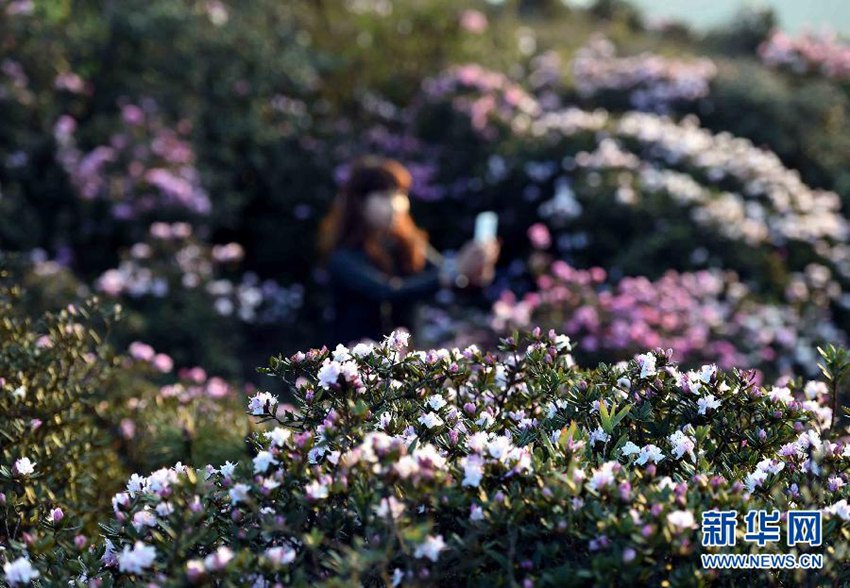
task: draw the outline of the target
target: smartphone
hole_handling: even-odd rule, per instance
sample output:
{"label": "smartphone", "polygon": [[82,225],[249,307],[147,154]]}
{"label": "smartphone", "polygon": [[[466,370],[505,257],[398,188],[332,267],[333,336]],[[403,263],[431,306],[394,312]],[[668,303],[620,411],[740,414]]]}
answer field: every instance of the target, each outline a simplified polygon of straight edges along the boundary
{"label": "smartphone", "polygon": [[495,239],[497,234],[498,218],[497,214],[492,211],[485,211],[480,213],[476,216],[474,234],[474,240],[478,243],[485,243]]}

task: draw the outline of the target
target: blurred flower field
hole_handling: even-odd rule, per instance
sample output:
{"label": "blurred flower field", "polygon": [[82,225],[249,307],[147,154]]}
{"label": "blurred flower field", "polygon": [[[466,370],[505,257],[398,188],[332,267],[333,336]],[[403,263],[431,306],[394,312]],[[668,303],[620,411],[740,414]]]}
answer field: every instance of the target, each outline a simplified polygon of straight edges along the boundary
{"label": "blurred flower field", "polygon": [[[121,2],[0,0],[0,562],[9,585],[149,586],[208,585],[607,585],[614,581],[725,586],[767,581],[767,575],[701,570],[695,518],[707,508],[814,508],[825,512],[826,583],[846,583],[850,525],[844,380],[850,325],[850,43],[831,33],[786,34],[768,11],[749,10],[726,29],[698,35],[678,24],[655,25],[624,1],[604,0],[584,8],[554,0],[480,2],[357,0],[324,1],[126,0]],[[497,211],[502,249],[494,282],[480,292],[444,290],[422,307],[417,330],[349,348],[327,336],[333,318],[326,271],[316,262],[317,228],[356,157],[370,152],[395,157],[413,173],[412,214],[439,251],[456,250],[471,236],[477,212]],[[802,582],[801,574],[784,570],[777,584]]]}

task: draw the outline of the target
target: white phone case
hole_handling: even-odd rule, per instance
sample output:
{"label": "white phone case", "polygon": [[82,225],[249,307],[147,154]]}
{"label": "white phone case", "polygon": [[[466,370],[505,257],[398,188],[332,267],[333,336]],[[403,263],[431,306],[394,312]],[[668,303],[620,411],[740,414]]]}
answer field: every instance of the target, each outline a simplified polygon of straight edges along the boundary
{"label": "white phone case", "polygon": [[474,238],[477,243],[484,243],[496,238],[498,221],[498,217],[496,213],[491,211],[480,212],[476,217],[475,223]]}

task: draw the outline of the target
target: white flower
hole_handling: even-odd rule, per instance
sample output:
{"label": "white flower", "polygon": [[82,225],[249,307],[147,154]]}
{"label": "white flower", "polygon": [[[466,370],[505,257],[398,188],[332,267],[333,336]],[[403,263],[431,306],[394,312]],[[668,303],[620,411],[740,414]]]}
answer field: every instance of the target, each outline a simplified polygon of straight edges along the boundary
{"label": "white flower", "polygon": [[265,556],[273,563],[277,565],[286,565],[294,561],[296,557],[296,553],[295,550],[287,546],[277,546],[269,548],[265,552]]}
{"label": "white flower", "polygon": [[248,493],[251,487],[242,483],[238,483],[233,486],[229,491],[229,495],[233,504],[246,501],[248,497]]}
{"label": "white flower", "polygon": [[640,378],[645,378],[653,376],[657,374],[656,365],[656,357],[651,353],[645,353],[637,356],[637,362],[641,369]]}
{"label": "white flower", "polygon": [[405,504],[397,500],[392,496],[388,498],[382,498],[379,504],[373,508],[378,517],[385,518],[390,514],[393,520],[395,520],[401,516],[405,509]]}
{"label": "white flower", "polygon": [[323,433],[320,433],[316,439],[316,444],[308,453],[308,458],[310,463],[314,464],[318,463],[319,459],[323,457],[327,451],[326,445],[324,445],[325,437]]}
{"label": "white flower", "polygon": [[767,472],[762,470],[757,469],[757,470],[747,475],[744,484],[748,491],[752,493],[756,487],[761,486],[761,485],[767,477]]}
{"label": "white flower", "polygon": [[485,410],[481,412],[479,419],[475,421],[476,425],[483,428],[487,428],[491,426],[495,421],[495,419],[489,411]]}
{"label": "white flower", "polygon": [[399,351],[407,347],[409,341],[410,333],[405,331],[396,330],[385,338],[385,344],[394,349]]}
{"label": "white flower", "polygon": [[440,469],[444,468],[446,464],[446,460],[435,446],[430,444],[424,443],[416,448],[413,455],[419,462],[430,463],[431,467],[435,469]]}
{"label": "white flower", "polygon": [[706,384],[710,383],[711,379],[715,374],[717,370],[717,366],[713,364],[708,364],[701,366],[700,370],[697,375],[700,381]]}
{"label": "white flower", "polygon": [[322,388],[328,389],[332,384],[336,384],[340,374],[342,373],[342,366],[340,362],[325,359],[325,360],[318,372],[319,383]]}
{"label": "white flower", "polygon": [[156,517],[148,510],[142,510],[135,513],[132,523],[137,532],[141,532],[144,527],[154,527],[157,523]]}
{"label": "white flower", "polygon": [[392,587],[395,588],[399,585],[404,577],[404,572],[400,568],[396,568],[393,573],[392,582]]}
{"label": "white flower", "polygon": [[281,463],[268,451],[259,451],[253,460],[255,474],[266,472],[270,465]]}
{"label": "white flower", "polygon": [[439,553],[446,547],[442,535],[438,535],[435,537],[428,535],[422,544],[417,546],[414,552],[414,557],[419,558],[427,558],[434,562],[438,561]]}
{"label": "white flower", "polygon": [[631,383],[628,377],[624,376],[621,376],[617,381],[617,386],[625,390],[630,390],[631,386]]}
{"label": "white flower", "polygon": [[329,494],[327,485],[321,483],[317,481],[314,481],[306,486],[305,489],[308,498],[312,500],[316,500],[323,499],[327,498]]}
{"label": "white flower", "polygon": [[776,474],[780,472],[784,469],[785,465],[784,461],[765,458],[759,462],[756,466],[758,470],[767,472],[772,474]]}
{"label": "white flower", "polygon": [[234,557],[232,550],[226,546],[220,546],[216,551],[206,556],[204,560],[204,566],[207,570],[216,571],[220,571],[226,568],[227,565]]}
{"label": "white flower", "polygon": [[444,421],[437,415],[433,412],[429,412],[429,413],[421,415],[418,420],[419,423],[424,424],[428,429],[443,425]]}
{"label": "white flower", "polygon": [[280,483],[275,480],[271,478],[265,478],[262,483],[262,487],[268,490],[272,490],[280,486]]}
{"label": "white flower", "polygon": [[828,394],[828,388],[825,382],[817,381],[808,381],[804,388],[804,393],[807,399],[813,400],[825,395]]}
{"label": "white flower", "polygon": [[562,334],[555,337],[555,343],[556,349],[560,351],[563,350],[572,351],[571,339],[566,335]]}
{"label": "white flower", "polygon": [[155,509],[158,515],[162,517],[166,517],[173,513],[174,509],[173,505],[169,502],[162,502],[157,505]]}
{"label": "white flower", "polygon": [[641,448],[639,457],[637,458],[636,463],[643,465],[650,461],[654,463],[658,463],[665,458],[664,457],[662,450],[658,447],[652,444],[649,444]]}
{"label": "white flower", "polygon": [[140,492],[144,490],[148,483],[148,479],[138,474],[132,474],[127,482],[127,492],[131,495],[129,496],[134,496]]}
{"label": "white flower", "polygon": [[333,359],[337,362],[344,362],[350,360],[352,356],[349,350],[346,346],[342,344],[338,344],[334,351]]}
{"label": "white flower", "polygon": [[768,395],[771,401],[775,402],[779,402],[787,404],[793,401],[793,397],[789,388],[787,387],[778,387],[774,386],[771,390]]}
{"label": "white flower", "polygon": [[850,506],[846,499],[842,499],[834,504],[825,508],[825,512],[838,516],[845,521],[850,520]]}
{"label": "white flower", "polygon": [[627,441],[621,449],[621,454],[624,456],[630,456],[634,454],[640,453],[641,449],[637,445],[630,441]]}
{"label": "white flower", "polygon": [[398,459],[394,465],[395,472],[403,479],[406,479],[418,473],[419,469],[418,461],[412,455],[405,455]]}
{"label": "white flower", "polygon": [[272,446],[284,447],[285,443],[291,436],[291,431],[288,429],[278,427],[265,433],[265,437],[270,440]]}
{"label": "white flower", "polygon": [[101,557],[101,562],[106,566],[113,566],[117,565],[117,560],[115,548],[113,543],[109,539],[105,539],[105,548],[104,553]]}
{"label": "white flower", "polygon": [[122,553],[117,556],[119,568],[119,572],[142,573],[144,570],[152,565],[156,557],[156,551],[154,547],[145,545],[142,541],[137,541],[132,550],[127,546],[125,546]]}
{"label": "white flower", "polygon": [[436,394],[428,397],[427,404],[434,410],[438,410],[446,405],[446,400],[440,394]]}
{"label": "white flower", "polygon": [[506,436],[497,436],[488,442],[487,451],[493,459],[504,460],[513,448],[513,445],[510,438]]}
{"label": "white flower", "polygon": [[123,492],[114,495],[112,502],[113,508],[116,512],[122,508],[126,508],[130,502],[130,494]]}
{"label": "white flower", "polygon": [[20,584],[27,584],[41,575],[32,565],[26,557],[21,557],[11,562],[4,563],[3,570],[6,577],[6,581],[12,586]]}
{"label": "white flower", "polygon": [[36,464],[27,457],[24,457],[17,460],[14,465],[14,469],[17,474],[23,476],[28,476],[35,472],[34,467]]}
{"label": "white flower", "polygon": [[161,468],[153,473],[146,479],[144,489],[146,492],[160,494],[169,487],[171,483],[177,481],[177,472],[166,468]]}
{"label": "white flower", "polygon": [[669,436],[668,439],[673,448],[673,452],[677,459],[681,459],[685,453],[690,453],[693,462],[697,461],[694,453],[695,443],[695,439],[678,430]]}
{"label": "white flower", "polygon": [[253,416],[263,415],[265,405],[268,404],[271,412],[274,412],[274,408],[278,401],[275,396],[268,392],[262,392],[257,394],[249,399],[248,409]]}
{"label": "white flower", "polygon": [[471,506],[469,520],[474,521],[479,521],[485,519],[484,515],[483,510],[480,505],[474,504]]}
{"label": "white flower", "polygon": [[[479,431],[479,432],[474,433],[467,438],[467,446],[472,451],[480,453],[484,451],[489,441],[490,437],[486,432]],[[849,443],[847,447],[850,447]]]}
{"label": "white flower", "polygon": [[27,391],[26,387],[22,385],[18,387],[12,392],[12,393],[15,398],[21,400],[22,400],[26,397]]}
{"label": "white flower", "polygon": [[659,491],[663,491],[665,489],[675,490],[676,484],[670,476],[664,476],[658,481],[657,486]]}
{"label": "white flower", "polygon": [[712,394],[708,394],[697,401],[698,407],[698,414],[704,415],[707,409],[717,409],[720,405],[720,401],[715,398]]}
{"label": "white flower", "polygon": [[363,343],[359,343],[354,346],[351,352],[355,357],[362,358],[368,355],[372,352],[374,348],[374,344]]}
{"label": "white flower", "polygon": [[557,399],[553,402],[550,402],[547,409],[547,418],[552,418],[556,414],[559,409],[563,409],[567,407],[567,401],[561,399]]}
{"label": "white flower", "polygon": [[610,439],[610,435],[603,430],[600,425],[597,429],[590,434],[589,439],[591,446],[597,442],[601,442],[606,443]]}
{"label": "white flower", "polygon": [[381,413],[377,424],[375,425],[377,429],[381,430],[385,430],[390,424],[392,420],[392,414],[388,411],[386,411]]}
{"label": "white flower", "polygon": [[226,461],[224,465],[222,465],[219,469],[220,474],[226,478],[232,477],[234,471],[237,464]]}
{"label": "white flower", "polygon": [[464,468],[464,478],[462,482],[462,486],[467,486],[478,487],[483,476],[483,461],[481,457],[475,454],[462,458],[461,463]]}
{"label": "white flower", "polygon": [[591,479],[587,484],[588,487],[597,491],[602,488],[609,486],[614,483],[615,479],[613,469],[617,462],[605,462],[598,468],[594,470]]}
{"label": "white flower", "polygon": [[685,510],[679,510],[671,512],[667,516],[667,521],[679,531],[692,528],[695,528],[696,524],[693,514],[689,511]]}

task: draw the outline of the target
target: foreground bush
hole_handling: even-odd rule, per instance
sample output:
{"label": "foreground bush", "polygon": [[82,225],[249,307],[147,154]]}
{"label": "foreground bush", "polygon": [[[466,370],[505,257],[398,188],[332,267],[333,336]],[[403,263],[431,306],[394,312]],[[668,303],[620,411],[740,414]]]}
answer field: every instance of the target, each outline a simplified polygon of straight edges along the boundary
{"label": "foreground bush", "polygon": [[[745,572],[723,575],[700,569],[699,513],[711,509],[824,509],[823,579],[847,581],[846,463],[850,450],[833,437],[830,398],[847,368],[847,355],[832,349],[825,351],[824,369],[833,385],[788,379],[768,388],[755,387],[750,371],[721,371],[712,365],[682,373],[661,349],[628,362],[589,370],[574,366],[566,336],[534,334],[503,340],[498,355],[473,348],[406,352],[405,333],[393,333],[381,345],[317,350],[272,359],[269,370],[292,386],[298,408],[282,408],[273,396],[260,392],[249,401],[248,412],[277,426],[255,439],[257,452],[252,461],[197,469],[180,464],[145,476],[134,474],[113,501],[115,520],[106,525],[107,545],[85,553],[63,580],[79,576],[107,585],[186,585],[403,585],[553,585],[658,583],[739,585],[743,580],[768,581],[769,576]],[[774,543],[758,548],[739,539],[735,552],[800,552],[810,548]],[[10,551],[8,558],[44,571],[50,555]],[[802,576],[790,570],[773,574],[774,582],[799,582]]]}
{"label": "foreground bush", "polygon": [[[179,460],[238,459],[248,456],[243,438],[254,428],[241,409],[245,397],[237,387],[196,367],[174,371],[173,359],[138,341],[131,344],[127,355],[118,354],[109,342],[111,331],[121,315],[119,307],[102,306],[96,299],[70,304],[58,311],[34,313],[31,306],[45,301],[51,292],[37,292],[40,280],[61,274],[35,275],[21,259],[0,255],[0,470],[0,546],[14,553],[50,554],[42,570],[46,577],[75,570],[74,558],[86,555],[100,524],[111,510],[111,500],[132,471],[148,471]],[[15,578],[14,566],[8,580]]]}
{"label": "foreground bush", "polygon": [[70,508],[84,515],[74,525],[93,527],[93,519],[85,514],[93,504],[108,503],[110,494],[120,487],[115,478],[124,474],[118,455],[111,446],[109,433],[101,424],[96,405],[111,374],[113,359],[99,334],[116,316],[92,304],[68,307],[57,313],[49,313],[37,320],[19,316],[16,310],[22,291],[8,285],[10,270],[0,257],[0,459],[0,544],[31,539],[34,531],[52,516],[53,508]]}

